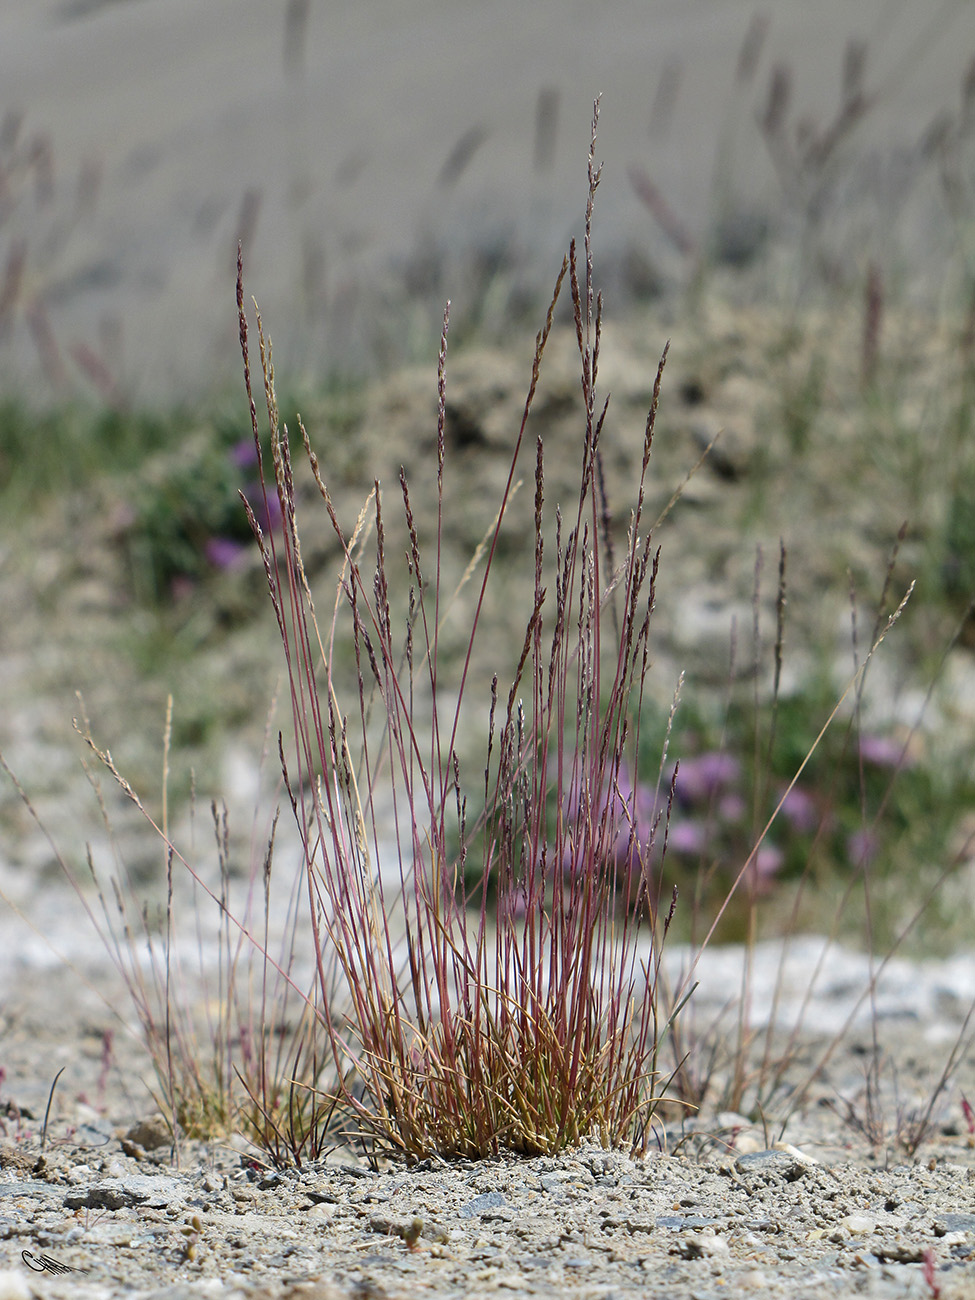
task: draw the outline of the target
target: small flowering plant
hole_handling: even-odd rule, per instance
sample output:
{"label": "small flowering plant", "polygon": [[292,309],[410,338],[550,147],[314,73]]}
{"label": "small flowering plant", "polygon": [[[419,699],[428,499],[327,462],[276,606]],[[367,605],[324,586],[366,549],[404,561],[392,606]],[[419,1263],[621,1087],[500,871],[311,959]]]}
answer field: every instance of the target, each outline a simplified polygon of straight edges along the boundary
{"label": "small flowering plant", "polygon": [[[127,505],[119,512],[118,538],[127,556],[134,596],[152,603],[166,603],[188,593],[211,573],[222,573],[242,567],[253,540],[240,510],[239,491],[255,488],[256,460],[253,443],[241,444],[234,431],[209,426],[187,441],[179,458],[159,457],[141,472]],[[273,510],[277,501],[268,502]]]}
{"label": "small flowering plant", "polygon": [[[684,728],[675,723],[671,751],[676,757],[669,769],[673,798],[666,840],[669,874],[680,882],[692,874],[696,895],[704,900],[713,881],[715,897],[722,897],[747,860],[743,883],[749,895],[768,896],[779,884],[799,878],[812,867],[843,878],[883,863],[885,851],[911,820],[913,805],[932,781],[920,759],[918,737],[894,732],[857,732],[853,724],[836,721],[810,759],[809,717],[822,718],[828,711],[801,695],[776,702],[776,732],[771,745],[756,746],[754,721],[742,710],[730,710],[720,729],[720,743],[711,743],[709,729],[697,718]],[[632,806],[638,810],[648,807],[655,777],[638,786]]]}
{"label": "small flowering plant", "polygon": [[[917,736],[893,731],[857,732],[852,723],[833,722],[810,757],[809,718],[825,718],[830,708],[803,695],[777,701],[774,743],[756,746],[754,718],[742,708],[731,708],[719,725],[710,724],[683,704],[660,726],[647,725],[648,754],[669,734],[669,760],[662,770],[641,769],[635,781],[625,771],[599,793],[598,809],[612,812],[617,828],[611,851],[612,869],[626,900],[642,891],[645,904],[676,885],[683,897],[694,899],[694,911],[708,917],[725,899],[741,873],[740,902],[769,896],[812,869],[841,881],[885,864],[887,856],[913,818],[917,799],[935,799]],[[733,905],[720,932],[726,938],[737,936],[739,907]],[[566,809],[570,817],[576,811],[577,797],[573,790]],[[646,892],[646,881],[654,882],[652,895]]]}

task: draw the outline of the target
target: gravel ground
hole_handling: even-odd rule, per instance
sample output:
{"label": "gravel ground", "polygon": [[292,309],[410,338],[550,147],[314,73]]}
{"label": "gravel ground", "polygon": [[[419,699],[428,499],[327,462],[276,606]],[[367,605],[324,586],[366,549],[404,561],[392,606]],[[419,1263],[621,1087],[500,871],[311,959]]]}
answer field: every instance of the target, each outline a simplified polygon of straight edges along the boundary
{"label": "gravel ground", "polygon": [[[818,1163],[796,1148],[719,1153],[706,1160],[659,1153],[639,1161],[589,1146],[557,1159],[515,1160],[374,1171],[333,1160],[284,1176],[248,1165],[230,1153],[190,1153],[190,1169],[179,1173],[122,1155],[115,1140],[96,1148],[51,1151],[42,1161],[17,1163],[10,1152],[0,1182],[8,1272],[0,1276],[0,1295],[101,1295],[132,1293],[393,1297],[419,1292],[443,1297],[476,1294],[599,1296],[634,1294],[693,1296],[769,1291],[776,1295],[938,1295],[925,1280],[925,1259],[942,1297],[975,1295],[975,1222],[971,1158],[954,1152],[929,1166],[896,1165],[882,1172],[846,1163]],[[56,1278],[29,1274],[19,1258],[28,1249],[34,1262],[49,1259],[83,1272]]]}
{"label": "gravel ground", "polygon": [[[143,1084],[148,1065],[134,1036],[118,1031],[108,1052],[104,1033],[115,1021],[103,999],[124,1010],[125,1000],[100,957],[74,973],[63,966],[21,971],[4,1009],[0,1137],[0,1298],[229,1295],[392,1298],[410,1295],[712,1296],[766,1291],[777,1296],[975,1296],[975,1139],[969,1133],[961,1097],[975,1093],[975,1071],[969,1055],[933,1106],[927,1139],[909,1156],[899,1142],[933,1092],[963,1015],[957,965],[916,967],[915,982],[930,992],[927,1013],[916,1004],[853,1026],[839,1044],[812,1025],[793,1046],[793,1064],[779,1097],[806,1084],[827,1047],[835,1050],[786,1124],[764,1126],[727,1111],[660,1127],[645,1159],[587,1144],[555,1158],[502,1158],[476,1162],[371,1163],[346,1146],[299,1170],[276,1171],[239,1140],[206,1145],[183,1141],[177,1154]],[[833,975],[816,998],[820,1026],[850,1014],[857,973],[854,955],[834,954]],[[715,1003],[738,952],[718,949],[702,964],[702,1014]],[[875,1024],[884,1055],[872,1105],[864,1086]],[[40,1134],[52,1078],[62,1066],[43,1149]],[[774,953],[763,949],[755,963],[758,982],[768,979]],[[796,957],[796,979],[817,953],[811,943]],[[84,1272],[35,1272],[46,1264]],[[862,1131],[873,1118],[875,1142]]]}
{"label": "gravel ground", "polygon": [[[842,1157],[822,1162],[791,1144],[764,1150],[747,1129],[738,1139],[747,1151],[717,1149],[706,1158],[655,1153],[642,1160],[588,1146],[558,1157],[372,1170],[338,1155],[294,1173],[277,1174],[229,1150],[184,1150],[181,1171],[132,1153],[148,1126],[118,1137],[92,1124],[71,1142],[51,1146],[42,1158],[31,1144],[4,1147],[0,1203],[1,1295],[240,1294],[372,1296],[485,1294],[499,1290],[516,1295],[704,1295],[769,1290],[778,1295],[855,1294],[899,1296],[937,1294],[923,1278],[927,1267],[944,1296],[975,1296],[975,1222],[971,1150],[950,1143],[929,1161],[874,1169]],[[46,1258],[79,1272],[60,1278],[26,1271]]]}

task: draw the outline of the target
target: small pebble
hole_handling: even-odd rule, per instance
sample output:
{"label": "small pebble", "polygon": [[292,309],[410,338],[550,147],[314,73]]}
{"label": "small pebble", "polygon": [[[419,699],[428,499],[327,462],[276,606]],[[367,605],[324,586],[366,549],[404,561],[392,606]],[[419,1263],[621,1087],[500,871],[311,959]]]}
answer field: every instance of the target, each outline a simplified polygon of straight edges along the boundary
{"label": "small pebble", "polygon": [[676,1251],[685,1259],[707,1258],[730,1253],[730,1248],[727,1240],[713,1233],[704,1232],[683,1238],[677,1244]]}
{"label": "small pebble", "polygon": [[491,1191],[478,1196],[469,1201],[460,1208],[459,1212],[462,1217],[469,1218],[477,1216],[487,1210],[504,1207],[509,1204],[503,1194],[497,1191]]}
{"label": "small pebble", "polygon": [[31,1300],[31,1291],[26,1278],[23,1274],[11,1269],[0,1271],[0,1300]]}
{"label": "small pebble", "polygon": [[868,1216],[849,1215],[840,1220],[838,1226],[845,1229],[853,1235],[868,1235],[874,1232],[877,1227],[876,1220]]}
{"label": "small pebble", "polygon": [[737,1286],[742,1289],[751,1290],[755,1290],[764,1289],[768,1284],[768,1280],[764,1272],[758,1269],[744,1271],[737,1276],[735,1280]]}
{"label": "small pebble", "polygon": [[130,1128],[125,1135],[126,1139],[148,1151],[170,1146],[172,1143],[171,1130],[163,1116],[157,1113],[147,1117]]}

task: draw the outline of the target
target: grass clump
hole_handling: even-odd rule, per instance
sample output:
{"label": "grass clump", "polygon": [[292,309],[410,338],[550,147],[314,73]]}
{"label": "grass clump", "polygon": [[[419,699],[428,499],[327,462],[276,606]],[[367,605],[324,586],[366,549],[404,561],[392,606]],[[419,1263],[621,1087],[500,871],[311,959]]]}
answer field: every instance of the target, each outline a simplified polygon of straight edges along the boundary
{"label": "grass clump", "polygon": [[[241,1134],[277,1166],[298,1165],[322,1155],[333,1109],[321,1106],[316,1088],[330,1075],[331,1062],[321,1030],[324,1017],[317,1007],[322,963],[313,981],[297,960],[299,907],[274,876],[277,905],[272,907],[272,879],[278,818],[273,819],[262,855],[241,867],[239,846],[231,836],[226,806],[210,805],[214,850],[209,859],[199,845],[191,858],[175,849],[167,813],[173,700],[170,696],[165,732],[161,813],[155,816],[120,772],[110,752],[97,747],[86,716],[74,724],[94,757],[165,846],[164,893],[156,897],[127,869],[115,834],[112,810],[94,771],[87,771],[98,800],[117,870],[107,886],[91,845],[87,851],[87,881],[71,867],[48,836],[50,847],[123,981],[156,1078],[149,1089],[168,1126],[176,1163],[185,1141],[224,1139]],[[0,764],[43,834],[47,834],[30,799],[0,755]]]}
{"label": "grass clump", "polygon": [[[269,344],[257,317],[274,481],[262,498],[264,515],[276,495],[283,526],[266,534],[252,505],[248,510],[262,553],[289,669],[295,748],[282,754],[292,806],[301,831],[310,914],[320,961],[333,954],[348,988],[348,1010],[339,1020],[320,997],[340,1084],[334,1096],[363,1134],[409,1156],[484,1156],[501,1149],[548,1154],[592,1134],[605,1143],[645,1147],[664,1084],[657,1060],[665,1026],[658,997],[659,947],[672,911],[647,869],[628,908],[621,910],[612,846],[628,835],[630,864],[649,863],[652,841],[665,833],[668,792],[663,789],[649,836],[640,835],[628,800],[602,797],[633,783],[641,745],[640,706],[648,663],[657,558],[642,515],[663,360],[658,370],[626,538],[617,557],[599,481],[607,405],[596,397],[602,305],[592,283],[591,215],[599,174],[591,154],[584,262],[571,247],[536,345],[527,399],[494,525],[466,578],[476,589],[466,649],[453,680],[439,649],[450,594],[441,587],[439,542],[450,473],[445,450],[447,312],[440,352],[436,519],[416,519],[405,472],[400,478],[407,571],[393,569],[388,506],[379,482],[351,528],[340,521],[309,438],[301,428],[319,490],[345,558],[332,615],[321,622],[302,563],[290,443],[278,414]],[[468,674],[487,586],[530,429],[532,404],[560,290],[568,276],[581,366],[582,429],[578,499],[550,516],[545,498],[545,447],[536,439],[534,472],[534,596],[508,679],[477,701]],[[458,757],[461,732],[475,717],[488,727],[482,813],[468,821],[469,800]],[[359,674],[351,714],[342,707],[333,663],[345,625]],[[240,328],[256,448],[262,445],[252,390],[248,330],[239,278]],[[470,900],[473,846],[481,855]],[[647,930],[637,925],[642,910],[653,918]]]}

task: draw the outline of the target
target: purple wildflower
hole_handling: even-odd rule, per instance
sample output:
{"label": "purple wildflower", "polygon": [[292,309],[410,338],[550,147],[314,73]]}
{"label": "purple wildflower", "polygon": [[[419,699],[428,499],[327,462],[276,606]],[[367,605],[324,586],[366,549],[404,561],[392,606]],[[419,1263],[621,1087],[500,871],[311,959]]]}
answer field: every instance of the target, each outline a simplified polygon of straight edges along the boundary
{"label": "purple wildflower", "polygon": [[801,786],[795,786],[785,794],[781,807],[781,813],[794,831],[800,834],[809,834],[818,826],[820,815],[814,797]]}
{"label": "purple wildflower", "polygon": [[276,492],[269,492],[266,499],[267,504],[265,509],[265,499],[259,483],[248,484],[247,494],[256,518],[262,530],[266,533],[281,523],[282,515],[280,502]]}
{"label": "purple wildflower", "polygon": [[723,822],[734,825],[741,822],[747,813],[747,803],[741,794],[735,791],[729,791],[722,795],[718,805],[718,814]]}
{"label": "purple wildflower", "polygon": [[879,838],[874,831],[868,828],[862,828],[849,835],[846,842],[846,851],[852,865],[857,868],[865,868],[873,861],[880,847]]}
{"label": "purple wildflower", "polygon": [[748,886],[754,895],[764,895],[770,892],[773,887],[774,878],[782,868],[786,857],[781,849],[769,843],[762,843],[750,861],[746,875]]}
{"label": "purple wildflower", "polygon": [[[638,867],[641,856],[646,853],[654,822],[654,793],[651,787],[638,782],[635,790],[629,772],[621,769],[611,793],[608,789],[592,800],[592,826],[597,840],[610,843],[609,860],[617,866],[633,871]],[[564,865],[577,872],[587,866],[581,859],[579,835],[572,838],[577,841],[571,849],[567,846]],[[578,786],[570,791],[567,807],[568,822],[572,826],[579,817],[581,800]]]}
{"label": "purple wildflower", "polygon": [[760,881],[768,881],[780,871],[784,862],[784,853],[780,848],[772,844],[764,843],[758,850],[753,860],[753,868]]}
{"label": "purple wildflower", "polygon": [[891,769],[910,766],[911,760],[902,741],[890,736],[864,735],[860,737],[859,750],[863,760],[878,767]]}
{"label": "purple wildflower", "polygon": [[205,547],[205,552],[208,562],[216,568],[227,570],[238,566],[245,554],[245,547],[240,543],[227,537],[213,537],[207,540]]}
{"label": "purple wildflower", "polygon": [[252,438],[246,438],[233,445],[229,453],[232,463],[239,468],[244,469],[252,468],[259,462],[256,448]]}
{"label": "purple wildflower", "polygon": [[715,795],[733,784],[740,776],[740,764],[734,756],[720,751],[710,751],[680,761],[677,777],[677,794],[683,804],[695,804],[707,803]]}
{"label": "purple wildflower", "polygon": [[705,828],[697,821],[683,819],[672,822],[668,832],[667,845],[669,850],[689,856],[698,856],[703,852],[706,842]]}

